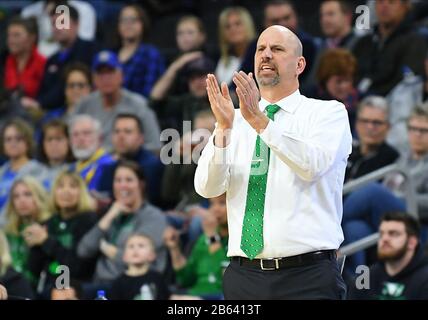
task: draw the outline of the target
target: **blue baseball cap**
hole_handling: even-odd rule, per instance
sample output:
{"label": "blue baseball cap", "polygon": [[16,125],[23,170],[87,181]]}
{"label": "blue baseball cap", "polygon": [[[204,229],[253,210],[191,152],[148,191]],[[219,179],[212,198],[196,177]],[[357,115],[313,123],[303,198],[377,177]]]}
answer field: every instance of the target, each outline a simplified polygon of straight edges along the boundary
{"label": "blue baseball cap", "polygon": [[112,51],[107,50],[103,50],[96,54],[93,60],[92,66],[92,70],[95,71],[100,68],[100,67],[105,66],[115,69],[122,68],[122,66],[118,58],[117,54]]}

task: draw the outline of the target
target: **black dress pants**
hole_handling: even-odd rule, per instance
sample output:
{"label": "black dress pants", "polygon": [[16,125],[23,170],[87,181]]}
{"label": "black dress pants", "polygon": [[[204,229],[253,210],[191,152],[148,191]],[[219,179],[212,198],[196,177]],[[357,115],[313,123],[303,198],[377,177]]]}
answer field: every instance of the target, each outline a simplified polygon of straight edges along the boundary
{"label": "black dress pants", "polygon": [[339,268],[336,259],[327,259],[314,262],[308,265],[293,267],[287,267],[272,271],[268,271],[255,268],[251,266],[241,265],[233,259],[225,271],[223,281],[224,296],[226,300],[278,300],[282,299],[301,300],[332,300],[345,299],[346,295],[346,286],[341,276]]}

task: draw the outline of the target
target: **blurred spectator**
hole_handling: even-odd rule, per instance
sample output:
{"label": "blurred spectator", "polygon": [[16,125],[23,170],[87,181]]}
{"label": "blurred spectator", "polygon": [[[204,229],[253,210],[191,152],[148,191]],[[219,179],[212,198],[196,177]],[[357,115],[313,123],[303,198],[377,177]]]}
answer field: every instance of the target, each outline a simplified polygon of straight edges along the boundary
{"label": "blurred spectator", "polygon": [[3,230],[0,229],[0,281],[7,289],[7,294],[10,300],[17,299],[32,299],[34,296],[34,294],[30,284],[23,276],[23,275],[14,270],[12,266],[12,261],[7,240]]}
{"label": "blurred spectator", "polygon": [[28,175],[36,178],[42,183],[47,184],[47,168],[37,161],[32,159],[33,155],[33,148],[34,144],[33,139],[33,130],[26,122],[20,119],[13,119],[4,126],[0,136],[1,141],[0,146],[0,153],[3,154],[7,157],[8,161],[0,167],[0,226],[4,224],[4,208],[12,185],[15,179]]}
{"label": "blurred spectator", "polygon": [[39,160],[47,167],[49,176],[48,179],[50,183],[54,181],[56,176],[62,171],[67,169],[75,160],[71,148],[68,127],[62,120],[56,119],[52,119],[44,124],[42,128],[41,137],[39,147]]}
{"label": "blurred spectator", "polygon": [[352,53],[345,49],[338,48],[336,49],[329,49],[324,52],[319,59],[316,74],[317,86],[308,90],[307,95],[314,98],[325,100],[337,100],[343,103],[347,110],[352,134],[355,130],[355,119],[356,107],[359,100],[359,95],[354,85],[354,79],[357,67],[355,58]]}
{"label": "blurred spectator", "polygon": [[189,93],[178,95],[170,95],[160,100],[152,99],[150,102],[152,107],[157,114],[161,124],[161,129],[167,129],[172,128],[182,132],[183,128],[183,121],[191,121],[200,110],[210,110],[206,87],[206,77],[208,73],[214,73],[214,63],[204,55],[190,62],[183,68],[183,74],[186,79]]}
{"label": "blurred spectator", "polygon": [[133,114],[128,114],[124,113],[118,115],[114,122],[112,138],[113,144],[113,156],[117,161],[104,167],[102,176],[96,190],[102,193],[107,192],[110,199],[113,197],[113,177],[119,160],[130,160],[135,162],[143,169],[147,183],[146,190],[147,197],[150,202],[156,205],[160,205],[160,185],[162,180],[163,170],[163,165],[158,156],[147,150],[143,147],[144,141],[143,128],[140,119]]}
{"label": "blurred spectator", "polygon": [[6,210],[6,216],[7,222],[4,230],[8,239],[12,260],[12,265],[16,271],[22,273],[31,283],[35,287],[37,283],[39,275],[35,275],[31,272],[28,264],[29,252],[29,246],[22,234],[25,229],[34,223],[43,224],[51,215],[48,206],[48,195],[45,190],[35,178],[28,176],[16,179],[11,188],[10,195]]}
{"label": "blurred spectator", "polygon": [[176,142],[173,151],[173,155],[178,156],[180,161],[177,163],[172,162],[166,165],[162,183],[162,200],[170,205],[176,206],[181,203],[180,207],[184,207],[190,205],[198,204],[204,201],[204,198],[197,194],[194,188],[194,176],[197,165],[197,160],[199,159],[200,153],[206,144],[210,135],[214,131],[215,121],[214,116],[210,110],[204,110],[196,114],[193,121],[193,131],[186,132],[181,139]]}
{"label": "blurred spectator", "polygon": [[96,14],[91,4],[86,1],[72,0],[68,1],[60,0],[49,0],[45,1],[38,1],[23,8],[21,14],[24,18],[31,17],[36,17],[40,33],[39,46],[40,52],[45,56],[49,57],[58,51],[59,47],[58,43],[52,41],[52,36],[51,13],[56,10],[57,6],[62,5],[66,5],[68,4],[76,9],[80,18],[80,21],[78,29],[78,34],[81,39],[89,41],[94,40],[96,32]]}
{"label": "blurred spectator", "polygon": [[407,213],[396,212],[386,214],[381,221],[379,229],[380,237],[377,244],[377,254],[380,261],[370,268],[367,281],[370,284],[368,288],[356,288],[358,281],[354,281],[350,287],[349,295],[350,299],[377,300],[428,300],[428,261],[424,255],[422,247],[420,243],[420,227],[417,221]]}
{"label": "blurred spectator", "polygon": [[393,147],[388,144],[385,140],[389,129],[388,105],[386,100],[382,97],[378,96],[368,96],[360,102],[357,110],[356,129],[359,139],[354,141],[351,155],[349,156],[345,175],[345,182],[358,178],[371,172],[393,163],[398,159],[399,155],[398,151]]}
{"label": "blurred spectator", "polygon": [[7,30],[7,43],[9,53],[6,58],[4,72],[4,85],[7,90],[17,92],[18,96],[27,96],[34,99],[37,96],[43,76],[46,60],[37,50],[37,27],[36,22],[32,19],[23,19],[15,16],[9,23]]}
{"label": "blurred spectator", "polygon": [[44,75],[37,100],[27,99],[21,101],[24,107],[28,109],[40,109],[49,110],[63,106],[65,101],[64,92],[64,86],[63,73],[65,68],[68,63],[78,61],[90,66],[93,57],[96,51],[96,47],[95,43],[80,39],[77,32],[79,24],[79,17],[75,8],[69,5],[70,17],[70,21],[69,28],[65,28],[61,25],[57,25],[56,20],[61,18],[59,14],[53,13],[51,20],[53,27],[53,38],[60,44],[60,48],[59,52],[50,57],[47,62],[45,68]]}
{"label": "blurred spectator", "polygon": [[85,64],[78,62],[68,64],[64,71],[65,91],[65,105],[47,112],[41,121],[42,124],[51,119],[60,118],[66,122],[67,122],[73,113],[76,106],[82,99],[90,94],[92,90],[92,76],[89,68]]}
{"label": "blurred spectator", "polygon": [[411,5],[410,0],[376,0],[375,5],[378,22],[372,33],[364,36],[356,43],[353,50],[358,62],[358,67],[357,78],[359,83],[358,88],[361,92],[371,94],[377,94],[385,96],[398,84],[403,80],[406,69],[411,69],[416,75],[424,75],[424,62],[427,52],[427,44],[424,38],[416,33],[412,24],[409,13]]}
{"label": "blurred spectator", "polygon": [[[411,170],[419,170],[418,174],[413,176],[413,182],[416,192],[417,198],[422,200],[428,198],[428,172],[422,168],[428,164],[428,103],[424,103],[424,104],[416,106],[407,122],[409,150],[399,158],[398,163],[402,166]],[[402,196],[405,192],[405,187],[408,182],[402,174],[397,173],[395,174],[391,174],[386,177],[383,183],[398,196]],[[422,201],[418,201],[418,209],[419,217],[423,223],[428,223],[428,204]]]}
{"label": "blurred spectator", "polygon": [[156,260],[156,251],[155,246],[151,238],[143,234],[136,233],[129,236],[125,244],[123,256],[123,260],[127,267],[126,271],[122,274],[113,282],[109,297],[113,300],[168,300],[170,296],[170,292],[163,276],[158,272],[151,269],[151,264]]}
{"label": "blurred spectator", "polygon": [[70,122],[69,131],[70,131],[71,147],[74,156],[77,160],[77,162],[71,166],[71,170],[76,172],[81,176],[88,187],[89,190],[93,190],[97,187],[99,180],[103,174],[104,166],[113,163],[114,159],[112,157],[102,146],[102,133],[101,122],[97,119],[84,114],[74,116]]}
{"label": "blurred spectator", "polygon": [[233,72],[241,70],[241,65],[244,60],[245,55],[250,43],[255,39],[255,27],[251,16],[247,9],[240,7],[230,7],[223,10],[219,16],[218,29],[219,39],[220,57],[215,72],[217,78],[219,83],[224,82],[230,86],[232,83]]}
{"label": "blurred spectator", "polygon": [[[296,9],[291,1],[283,0],[273,0],[267,2],[264,7],[264,28],[274,25],[281,25],[290,29],[296,34],[302,43],[303,49],[303,55],[306,61],[306,66],[304,72],[299,76],[302,84],[306,79],[310,73],[314,63],[320,41],[316,38],[302,30],[302,29],[299,25],[299,20]],[[254,72],[254,55],[256,51],[257,39],[255,39],[251,44],[246,52],[244,61],[241,69],[248,73],[249,72]]]}
{"label": "blurred spectator", "polygon": [[[373,233],[378,229],[381,217],[384,213],[392,211],[406,211],[406,202],[402,199],[407,187],[411,187],[410,192],[413,192],[417,202],[417,208],[421,221],[428,222],[428,207],[425,200],[428,196],[428,173],[424,168],[428,162],[428,105],[422,106],[417,106],[408,120],[408,139],[410,147],[409,152],[398,160],[398,164],[404,168],[409,170],[413,180],[411,185],[409,186],[404,176],[398,173],[392,173],[386,176],[382,185],[378,183],[371,183],[351,193],[345,200],[343,206],[343,214],[342,225],[345,236],[345,240],[344,244],[358,240]],[[349,258],[349,268],[355,273],[355,267],[366,262],[366,257],[364,252],[358,252]],[[420,171],[415,173],[416,170]]]}
{"label": "blurred spectator", "polygon": [[350,50],[352,50],[358,38],[353,31],[352,27],[353,13],[353,9],[351,3],[346,0],[325,0],[321,2],[320,11],[320,23],[322,32],[325,37],[321,50],[328,48],[344,48]]}
{"label": "blurred spectator", "polygon": [[121,65],[116,54],[110,51],[102,51],[95,57],[92,69],[94,82],[97,91],[91,94],[80,102],[75,109],[75,114],[88,114],[99,120],[102,124],[103,143],[106,148],[110,150],[112,146],[111,137],[114,119],[120,113],[131,113],[137,115],[141,120],[143,127],[145,140],[144,145],[148,150],[157,152],[161,149],[160,136],[160,130],[155,114],[147,105],[147,100],[143,97],[137,94],[121,88],[123,80],[123,73]]}
{"label": "blurred spectator", "polygon": [[119,15],[119,32],[121,43],[118,53],[119,59],[122,65],[123,75],[123,86],[130,91],[135,92],[148,98],[155,83],[164,72],[165,68],[164,61],[157,48],[152,45],[143,43],[144,36],[149,33],[149,24],[148,17],[144,9],[136,4],[126,5],[121,11]]}
{"label": "blurred spectator", "polygon": [[209,299],[222,298],[222,286],[223,272],[229,261],[226,255],[227,251],[228,235],[227,219],[226,196],[224,193],[223,195],[210,199],[210,208],[203,215],[202,220],[203,234],[199,237],[191,251],[190,255],[187,259],[181,251],[180,247],[178,231],[171,227],[166,230],[164,234],[164,241],[169,250],[173,266],[175,271],[178,284],[185,289],[187,294],[200,296]]}
{"label": "blurred spectator", "polygon": [[39,284],[38,293],[44,297],[48,294],[55,283],[56,277],[61,273],[56,269],[60,264],[68,267],[70,277],[80,280],[90,280],[94,271],[95,263],[95,259],[82,259],[77,256],[77,246],[80,240],[87,231],[89,231],[96,222],[94,202],[90,195],[84,182],[76,173],[63,171],[56,179],[53,185],[50,203],[50,209],[53,215],[44,225],[34,223],[26,228],[23,233],[26,242],[31,248],[30,252],[29,265],[33,274],[38,275],[42,272],[46,275]]}
{"label": "blurred spectator", "polygon": [[176,33],[176,41],[179,52],[177,57],[171,63],[165,72],[156,83],[151,92],[150,97],[153,101],[162,100],[168,95],[177,95],[187,93],[189,92],[188,81],[188,74],[186,74],[186,67],[192,62],[203,57],[209,59],[204,47],[206,38],[205,28],[202,21],[197,16],[184,16],[177,22]]}
{"label": "blurred spectator", "polygon": [[145,200],[145,188],[146,182],[141,168],[135,162],[123,161],[117,166],[114,177],[113,190],[115,202],[93,228],[84,236],[79,245],[78,250],[79,256],[83,258],[98,257],[94,281],[96,287],[103,285],[110,287],[112,281],[125,271],[125,266],[122,259],[126,241],[131,233],[143,233],[149,236],[153,241],[156,249],[157,257],[153,265],[154,269],[161,272],[165,270],[167,262],[167,253],[163,243],[162,237],[166,224],[166,219],[162,211]]}

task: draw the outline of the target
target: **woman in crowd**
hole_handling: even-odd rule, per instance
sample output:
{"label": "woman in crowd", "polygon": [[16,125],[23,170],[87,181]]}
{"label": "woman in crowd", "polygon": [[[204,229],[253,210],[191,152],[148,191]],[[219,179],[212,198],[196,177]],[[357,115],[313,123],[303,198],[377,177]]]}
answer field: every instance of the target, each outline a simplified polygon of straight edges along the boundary
{"label": "woman in crowd", "polygon": [[75,161],[71,150],[69,136],[68,128],[66,123],[59,119],[53,119],[43,124],[41,135],[41,142],[39,145],[39,153],[40,161],[48,168],[49,182],[53,182],[58,174],[62,171],[68,168],[71,163]]}
{"label": "woman in crowd", "polygon": [[46,185],[47,183],[47,168],[37,161],[32,159],[33,152],[33,130],[25,121],[16,118],[7,122],[3,128],[0,137],[0,153],[5,155],[8,161],[0,167],[0,226],[4,224],[4,210],[11,187],[15,179],[28,175],[35,177],[39,181]]}
{"label": "woman in crowd", "polygon": [[51,218],[47,221],[45,225],[34,223],[23,231],[24,238],[29,246],[31,247],[29,261],[29,266],[33,274],[45,273],[45,282],[39,284],[39,292],[44,298],[48,294],[55,283],[56,278],[61,270],[57,267],[61,265],[67,267],[71,278],[83,281],[91,279],[95,265],[95,259],[82,259],[77,256],[77,245],[85,233],[92,228],[95,223],[97,218],[94,212],[95,208],[94,202],[90,195],[84,182],[79,175],[73,172],[64,171],[57,176],[53,185],[51,194],[50,209],[53,214]]}
{"label": "woman in crowd", "polygon": [[28,176],[15,180],[10,192],[10,197],[6,209],[6,225],[5,230],[11,252],[12,264],[15,270],[23,274],[35,287],[38,276],[31,273],[28,265],[29,251],[29,246],[22,234],[26,228],[34,223],[41,224],[45,222],[51,215],[47,203],[48,196],[45,190],[35,178]]}
{"label": "woman in crowd", "polygon": [[79,256],[83,258],[98,257],[95,276],[95,284],[108,287],[114,279],[125,271],[125,266],[122,259],[126,240],[131,233],[143,233],[147,235],[153,240],[157,255],[157,260],[152,264],[156,270],[161,272],[165,270],[167,253],[163,243],[162,235],[166,226],[166,218],[161,210],[148,203],[145,198],[145,179],[141,168],[136,163],[128,161],[121,161],[115,170],[113,186],[114,203],[94,227],[84,236],[79,245],[78,250]]}
{"label": "woman in crowd", "polygon": [[220,15],[218,28],[219,38],[220,58],[217,64],[215,73],[219,83],[224,82],[230,86],[232,83],[233,73],[239,70],[248,47],[255,37],[255,27],[251,16],[247,9],[240,7],[231,7],[223,10]]}
{"label": "woman in crowd", "polygon": [[30,284],[26,278],[20,273],[14,270],[8,244],[7,239],[3,231],[0,229],[0,281],[7,289],[8,298],[11,300],[18,299],[30,299],[34,298],[34,294]]}
{"label": "woman in crowd", "polygon": [[166,71],[156,83],[151,92],[150,97],[153,101],[163,100],[168,95],[180,95],[189,92],[188,83],[188,74],[186,74],[186,68],[191,62],[201,58],[209,59],[205,49],[206,35],[205,28],[202,21],[197,16],[187,15],[178,20],[176,30],[176,38],[178,53],[175,59],[169,65]]}
{"label": "woman in crowd", "polygon": [[119,15],[119,23],[118,27],[120,42],[120,47],[118,51],[118,55],[123,69],[123,86],[129,90],[140,94],[148,98],[155,83],[165,70],[164,62],[157,48],[143,42],[144,37],[148,34],[149,28],[149,21],[146,12],[139,6],[135,4],[131,4],[123,7]]}
{"label": "woman in crowd", "polygon": [[67,122],[73,113],[75,107],[82,99],[90,94],[92,89],[92,78],[90,69],[84,64],[80,62],[73,62],[65,68],[64,74],[65,88],[65,101],[66,105],[50,111],[45,114],[41,121],[41,125],[54,118],[60,118]]}

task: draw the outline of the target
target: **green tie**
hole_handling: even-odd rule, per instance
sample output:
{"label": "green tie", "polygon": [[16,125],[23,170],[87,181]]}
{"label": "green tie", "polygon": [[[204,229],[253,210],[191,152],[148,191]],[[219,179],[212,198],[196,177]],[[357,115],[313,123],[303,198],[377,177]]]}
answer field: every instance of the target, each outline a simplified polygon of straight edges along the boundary
{"label": "green tie", "polygon": [[[241,240],[241,248],[248,258],[253,259],[263,250],[263,223],[265,196],[267,181],[270,149],[262,140],[258,134],[253,155],[248,186],[246,203]],[[274,114],[281,108],[277,105],[268,105],[266,109],[267,115],[271,120],[274,120]]]}

